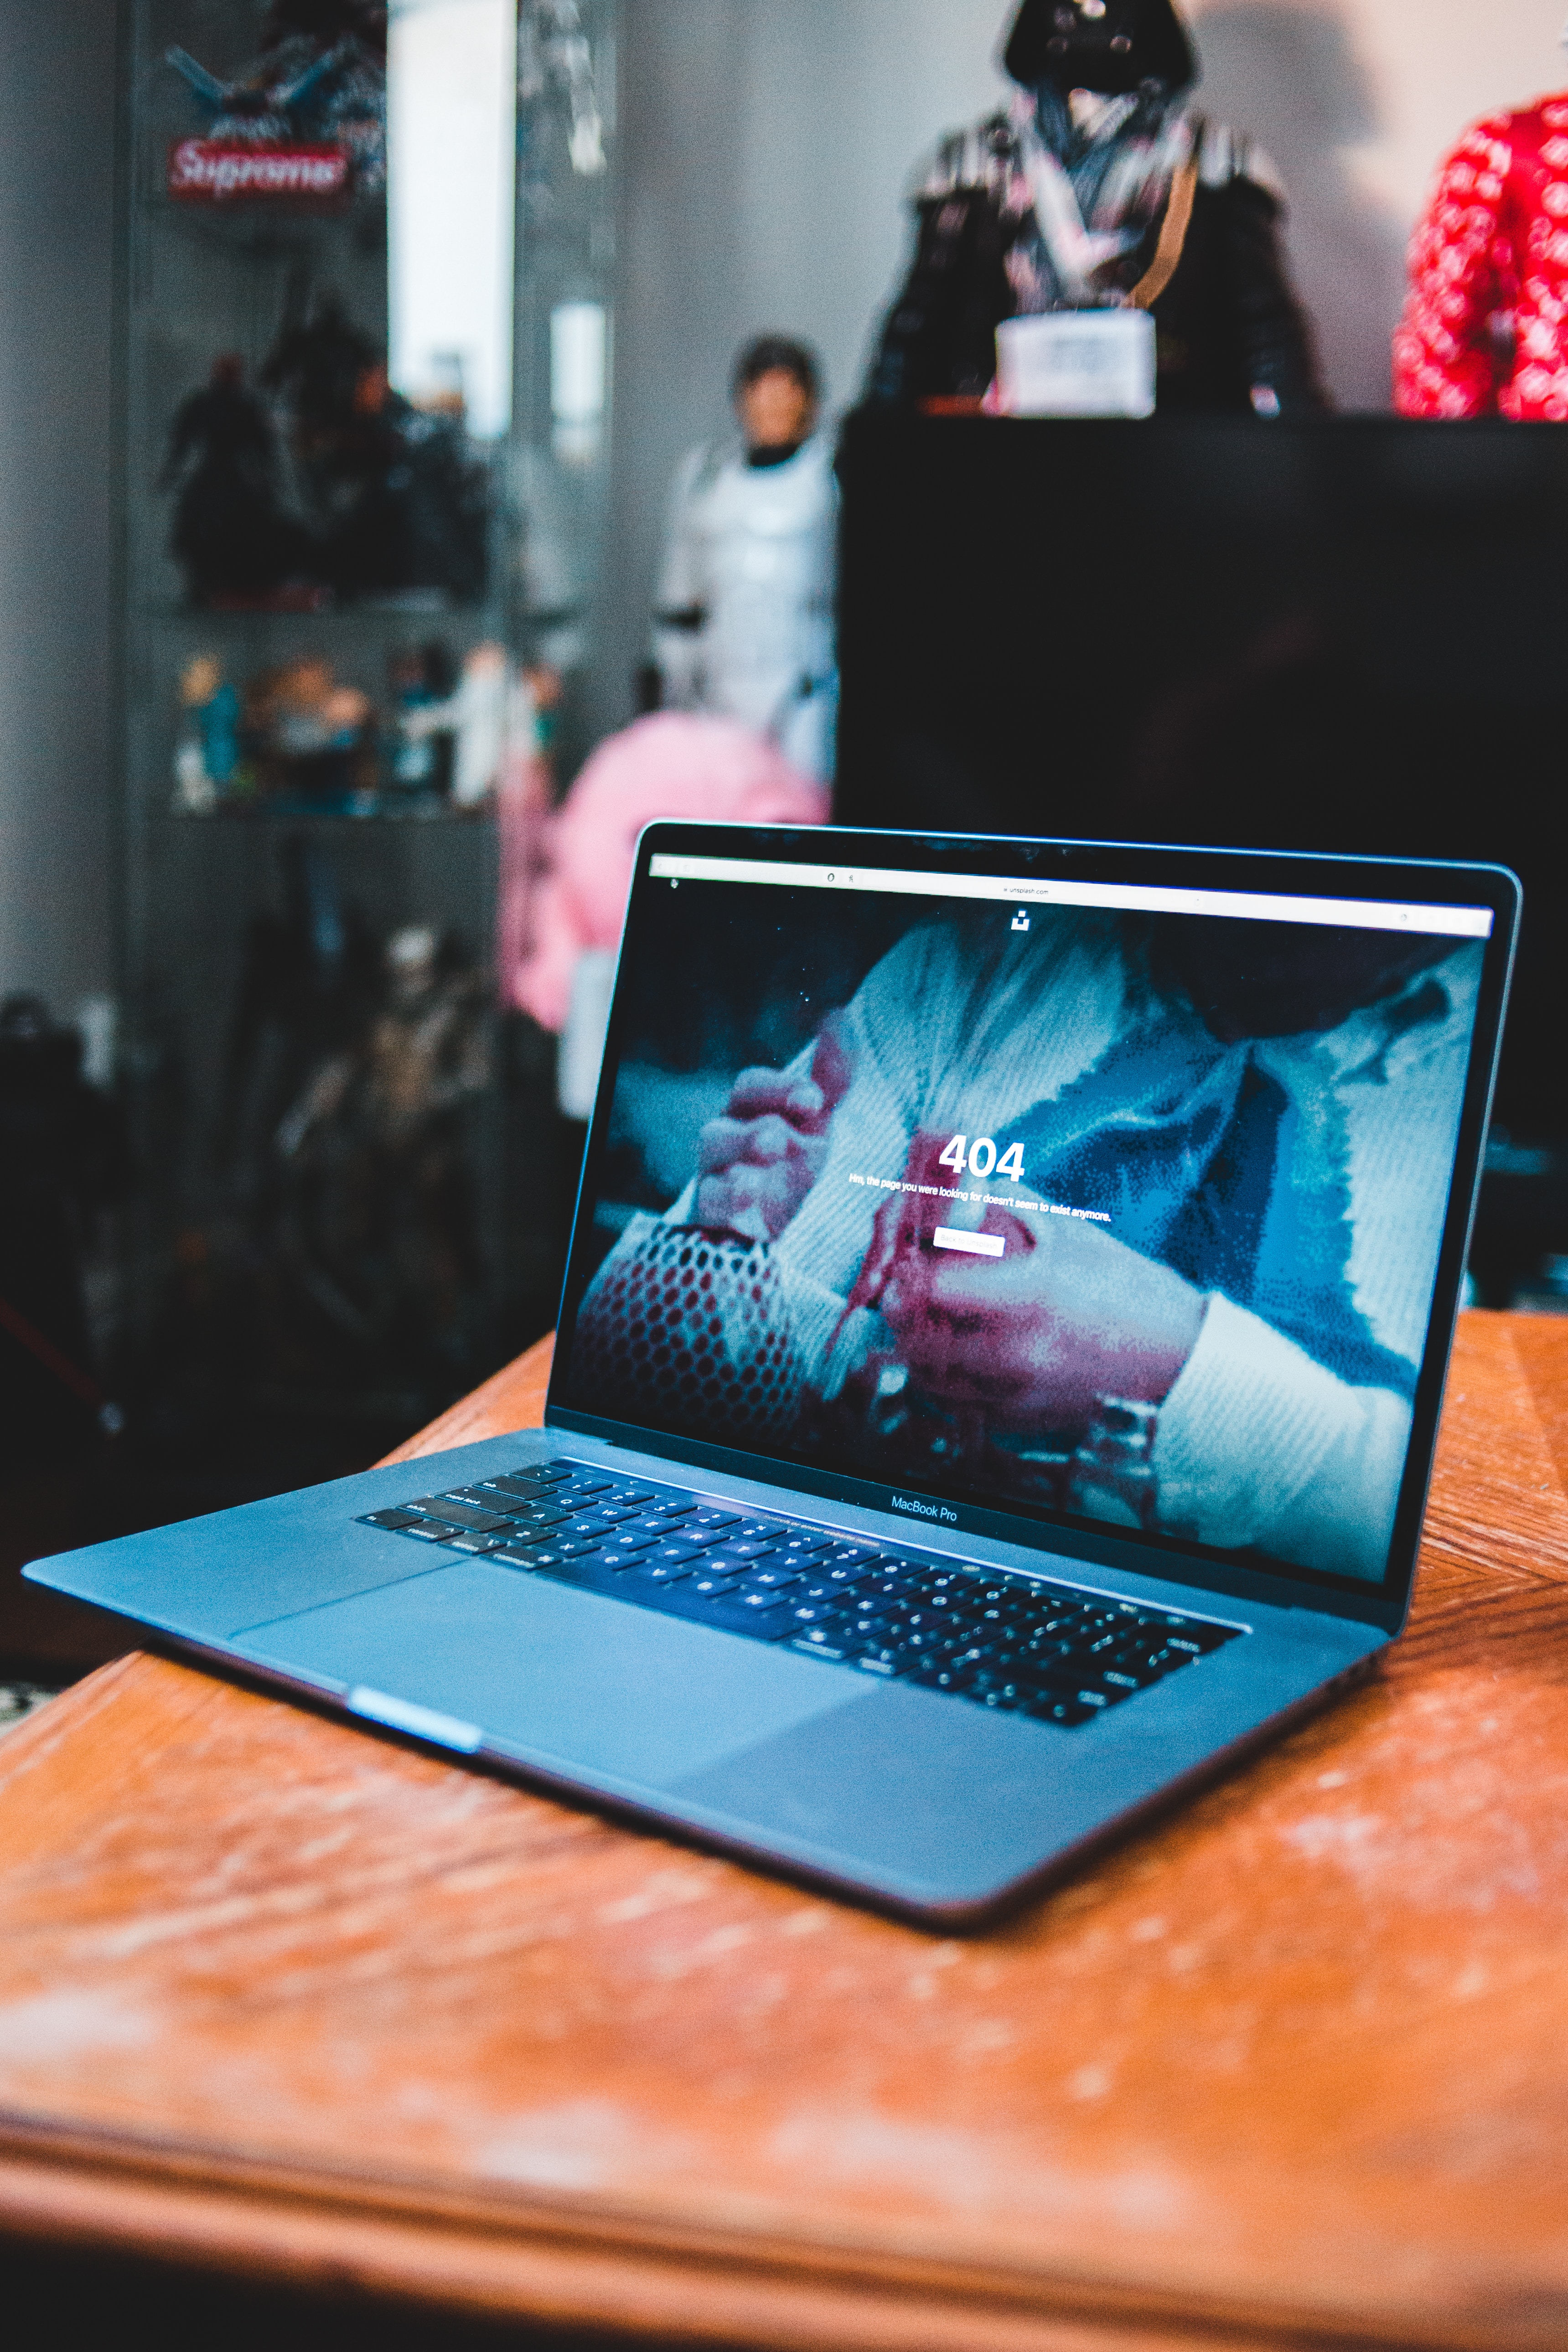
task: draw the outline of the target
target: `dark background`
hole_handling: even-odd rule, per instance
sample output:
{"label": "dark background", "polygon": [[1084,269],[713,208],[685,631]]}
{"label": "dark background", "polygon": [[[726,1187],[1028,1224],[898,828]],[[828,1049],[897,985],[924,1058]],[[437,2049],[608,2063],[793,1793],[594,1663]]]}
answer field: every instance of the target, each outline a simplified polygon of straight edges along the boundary
{"label": "dark background", "polygon": [[1556,1141],[1568,1135],[1568,1069],[1557,1016],[1565,958],[1561,917],[1568,592],[1568,439],[1556,429],[1478,422],[1450,427],[1371,417],[1297,424],[899,421],[861,414],[848,421],[845,442],[838,818],[845,824],[1335,853],[1488,859],[1513,866],[1526,884],[1524,930],[1496,1117],[1512,1134]]}

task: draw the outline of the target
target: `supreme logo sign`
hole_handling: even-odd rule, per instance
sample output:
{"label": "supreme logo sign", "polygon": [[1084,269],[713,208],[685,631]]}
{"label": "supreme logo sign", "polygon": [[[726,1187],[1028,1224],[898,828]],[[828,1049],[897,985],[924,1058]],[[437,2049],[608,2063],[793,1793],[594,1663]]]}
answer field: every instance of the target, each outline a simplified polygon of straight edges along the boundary
{"label": "supreme logo sign", "polygon": [[180,201],[215,204],[279,200],[332,203],[347,196],[353,165],[347,150],[336,144],[266,145],[192,138],[174,142],[169,152],[167,184],[170,194]]}

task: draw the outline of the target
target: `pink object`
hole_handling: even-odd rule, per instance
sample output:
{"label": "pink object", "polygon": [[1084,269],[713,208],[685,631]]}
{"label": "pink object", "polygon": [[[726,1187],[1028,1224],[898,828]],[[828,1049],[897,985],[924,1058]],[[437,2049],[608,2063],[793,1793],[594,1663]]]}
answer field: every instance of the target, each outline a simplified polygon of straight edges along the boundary
{"label": "pink object", "polygon": [[548,821],[543,844],[546,869],[531,908],[531,945],[519,964],[507,963],[502,974],[505,999],[556,1033],[565,1024],[576,959],[586,949],[614,950],[619,941],[637,838],[646,824],[661,817],[802,825],[825,823],[830,803],[827,790],[795,769],[767,739],[725,719],[670,712],[646,717],[601,745],[583,768],[560,810]]}

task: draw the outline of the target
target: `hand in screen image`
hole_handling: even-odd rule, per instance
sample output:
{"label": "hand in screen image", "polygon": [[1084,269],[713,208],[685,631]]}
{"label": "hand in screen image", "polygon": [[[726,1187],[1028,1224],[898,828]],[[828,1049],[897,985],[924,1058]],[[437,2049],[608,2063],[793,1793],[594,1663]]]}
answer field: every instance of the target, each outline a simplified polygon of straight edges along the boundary
{"label": "hand in screen image", "polygon": [[1001,1257],[980,1257],[938,1248],[934,1235],[957,1214],[942,1197],[940,1155],[946,1139],[921,1135],[910,1152],[907,1180],[922,1190],[892,1196],[878,1213],[873,1243],[848,1303],[879,1313],[890,1329],[896,1356],[924,1396],[956,1410],[977,1410],[998,1430],[1082,1432],[1093,1422],[1104,1396],[1156,1402],[1167,1396],[1195,1346],[1205,1311],[1203,1295],[1178,1274],[1128,1247],[1099,1225],[988,1206],[969,1229],[1003,1242]]}
{"label": "hand in screen image", "polygon": [[736,1081],[723,1116],[704,1127],[700,1139],[696,1216],[702,1227],[739,1234],[758,1242],[777,1241],[798,1212],[824,1167],[832,1117],[849,1087],[853,1067],[832,1014],[817,1037],[807,1075],[762,1068],[746,1069]]}

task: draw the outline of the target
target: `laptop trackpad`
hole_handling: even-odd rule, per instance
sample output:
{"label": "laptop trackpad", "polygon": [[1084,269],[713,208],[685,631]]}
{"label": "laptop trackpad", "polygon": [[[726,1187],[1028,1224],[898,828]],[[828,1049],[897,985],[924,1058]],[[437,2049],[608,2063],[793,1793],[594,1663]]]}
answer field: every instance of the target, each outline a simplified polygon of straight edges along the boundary
{"label": "laptop trackpad", "polygon": [[368,1689],[475,1727],[525,1761],[639,1785],[663,1787],[811,1718],[874,1697],[878,1688],[770,1647],[475,1560],[420,1573],[396,1584],[254,1628],[228,1644],[235,1653],[281,1671]]}

